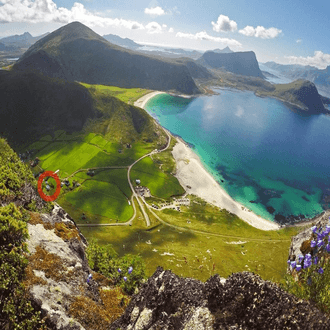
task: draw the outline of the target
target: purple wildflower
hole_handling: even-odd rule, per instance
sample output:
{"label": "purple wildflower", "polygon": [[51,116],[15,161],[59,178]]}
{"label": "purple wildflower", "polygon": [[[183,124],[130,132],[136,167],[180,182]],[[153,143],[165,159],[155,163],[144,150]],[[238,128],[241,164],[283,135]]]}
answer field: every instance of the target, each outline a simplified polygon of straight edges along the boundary
{"label": "purple wildflower", "polygon": [[312,259],[310,254],[306,254],[304,262],[304,268],[306,268],[310,267],[312,263]]}
{"label": "purple wildflower", "polygon": [[328,235],[330,232],[330,225],[327,225],[325,230],[325,234]]}
{"label": "purple wildflower", "polygon": [[314,264],[316,265],[318,261],[318,257],[316,255],[314,259]]}
{"label": "purple wildflower", "polygon": [[305,255],[305,257],[307,260],[311,260],[311,258],[312,258],[310,253],[309,253]]}
{"label": "purple wildflower", "polygon": [[323,274],[324,272],[324,271],[321,266],[318,270],[319,275],[320,274]]}
{"label": "purple wildflower", "polygon": [[127,277],[126,276],[123,278],[125,282],[127,281]]}
{"label": "purple wildflower", "polygon": [[299,255],[298,258],[300,264],[304,258],[304,256],[303,255]]}
{"label": "purple wildflower", "polygon": [[133,267],[129,267],[128,270],[128,274],[131,274],[133,270]]}
{"label": "purple wildflower", "polygon": [[292,264],[291,263],[290,259],[288,259],[287,262],[288,265]]}
{"label": "purple wildflower", "polygon": [[312,263],[311,260],[305,259],[304,262],[304,269],[310,267]]}
{"label": "purple wildflower", "polygon": [[302,266],[298,264],[296,267],[296,270],[299,271],[300,271],[302,267],[300,267]]}
{"label": "purple wildflower", "polygon": [[327,244],[326,249],[329,254],[330,252],[330,244]]}
{"label": "purple wildflower", "polygon": [[311,242],[311,246],[313,249],[316,245],[316,241],[312,240]]}
{"label": "purple wildflower", "polygon": [[121,269],[119,268],[118,267],[118,272],[121,273]]}
{"label": "purple wildflower", "polygon": [[292,261],[291,263],[291,267],[294,269],[296,266],[296,261]]}
{"label": "purple wildflower", "polygon": [[[313,233],[316,233],[317,228],[318,227],[314,226],[311,228]],[[330,218],[330,217],[329,216],[329,218]]]}
{"label": "purple wildflower", "polygon": [[319,241],[318,239],[317,246],[319,247],[323,246],[324,243],[322,239],[320,239]]}

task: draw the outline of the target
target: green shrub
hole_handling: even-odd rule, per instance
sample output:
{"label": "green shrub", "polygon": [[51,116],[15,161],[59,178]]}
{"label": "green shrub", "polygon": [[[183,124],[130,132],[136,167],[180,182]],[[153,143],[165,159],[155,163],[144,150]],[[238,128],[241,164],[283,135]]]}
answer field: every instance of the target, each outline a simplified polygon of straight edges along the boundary
{"label": "green shrub", "polygon": [[[98,245],[95,240],[91,240],[86,251],[90,267],[95,271],[100,273],[114,281],[114,285],[119,285],[125,293],[132,295],[135,291],[147,277],[146,276],[145,264],[141,256],[137,256],[128,254],[120,258],[117,257],[117,254],[111,245],[101,246]],[[128,268],[133,267],[133,270],[129,275]]]}
{"label": "green shrub", "polygon": [[13,203],[0,208],[0,312],[0,329],[20,329],[24,330],[35,329],[45,329],[44,322],[40,318],[40,312],[35,312],[26,294],[25,288],[22,283],[25,277],[25,272],[28,262],[23,253],[27,251],[25,240],[28,236],[25,219],[25,215],[21,213]]}

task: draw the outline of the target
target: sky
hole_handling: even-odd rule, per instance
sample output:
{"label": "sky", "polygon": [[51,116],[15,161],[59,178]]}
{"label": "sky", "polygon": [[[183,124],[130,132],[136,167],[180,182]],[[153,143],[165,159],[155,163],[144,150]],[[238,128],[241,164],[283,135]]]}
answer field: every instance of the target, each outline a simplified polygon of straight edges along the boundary
{"label": "sky", "polygon": [[310,65],[323,69],[330,64],[330,21],[328,17],[330,1],[282,0],[273,1],[245,0],[191,0],[187,1],[173,0],[130,1],[126,0],[83,0],[77,1],[65,0],[0,0],[0,37],[30,32],[34,36],[53,31],[73,21],[79,21],[101,35],[114,34],[124,38],[129,38],[139,43],[201,50],[205,51],[228,46],[235,51],[255,51],[258,62],[274,61],[278,63]]}

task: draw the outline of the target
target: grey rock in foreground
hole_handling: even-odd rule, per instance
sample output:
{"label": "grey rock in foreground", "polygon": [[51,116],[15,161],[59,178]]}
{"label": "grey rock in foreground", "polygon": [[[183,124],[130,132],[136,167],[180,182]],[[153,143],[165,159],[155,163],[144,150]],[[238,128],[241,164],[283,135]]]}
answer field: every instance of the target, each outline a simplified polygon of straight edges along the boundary
{"label": "grey rock in foreground", "polygon": [[[70,305],[76,297],[85,296],[96,302],[100,302],[100,297],[98,289],[98,285],[92,278],[89,285],[86,280],[91,271],[85,253],[87,241],[79,231],[71,217],[60,207],[56,205],[51,214],[35,214],[34,217],[40,223],[28,224],[29,238],[27,242],[29,253],[29,258],[36,256],[32,261],[32,267],[35,267],[37,262],[38,267],[33,269],[28,278],[30,282],[28,293],[32,303],[33,307],[40,311],[42,317],[46,317],[46,323],[49,329],[64,330],[84,330],[85,328],[76,320],[69,316]],[[73,238],[67,239],[65,235],[72,235]],[[65,230],[60,234],[57,228]],[[59,223],[62,227],[55,227]]]}
{"label": "grey rock in foreground", "polygon": [[330,320],[307,302],[299,299],[279,288],[276,284],[263,280],[257,275],[247,272],[232,274],[224,283],[218,275],[212,276],[206,283],[190,278],[180,278],[169,270],[164,271],[160,266],[156,271],[142,287],[138,294],[133,297],[124,314],[112,324],[110,330],[156,330],[231,329],[330,329]]}

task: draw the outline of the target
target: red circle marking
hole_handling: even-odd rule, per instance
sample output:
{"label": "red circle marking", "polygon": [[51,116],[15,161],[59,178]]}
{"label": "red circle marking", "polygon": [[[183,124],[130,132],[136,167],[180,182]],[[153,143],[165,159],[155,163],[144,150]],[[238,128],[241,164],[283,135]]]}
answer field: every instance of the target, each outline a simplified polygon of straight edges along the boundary
{"label": "red circle marking", "polygon": [[[51,171],[44,171],[40,176],[38,180],[38,192],[41,198],[47,202],[52,201],[54,201],[58,196],[60,192],[61,187],[60,186],[60,180],[57,174]],[[57,184],[55,193],[53,195],[49,196],[44,193],[42,189],[42,183],[45,177],[51,177],[55,179],[56,183]]]}

